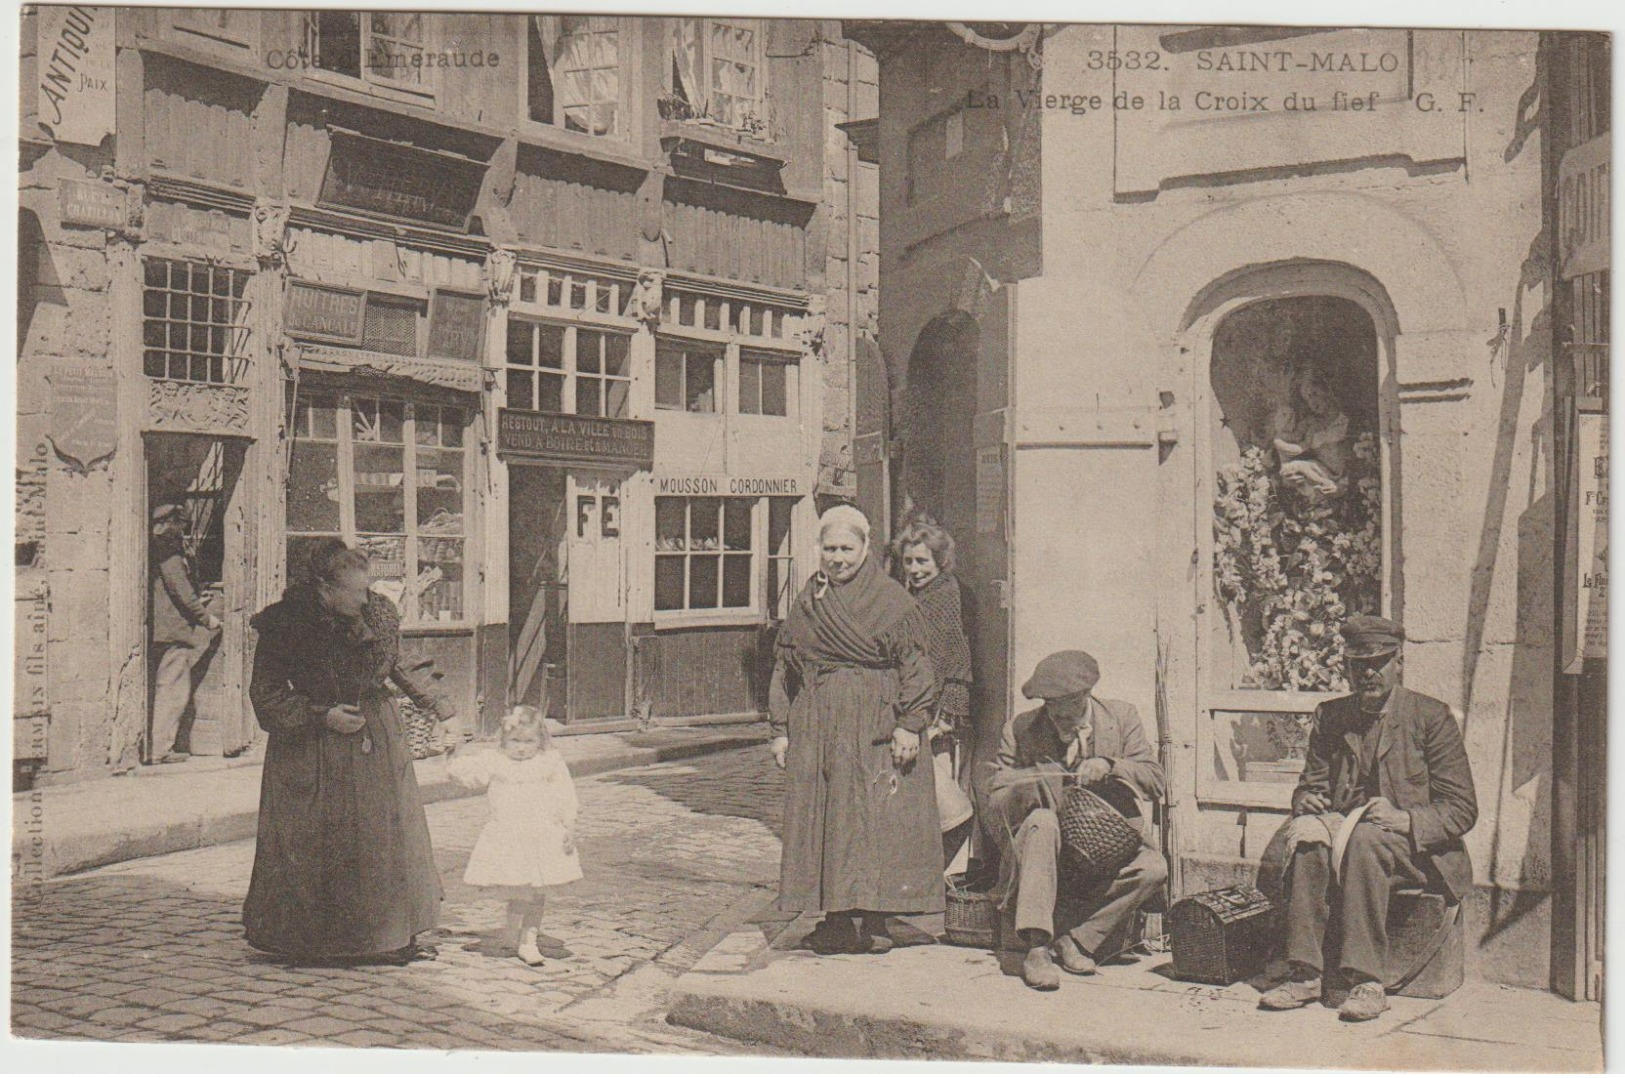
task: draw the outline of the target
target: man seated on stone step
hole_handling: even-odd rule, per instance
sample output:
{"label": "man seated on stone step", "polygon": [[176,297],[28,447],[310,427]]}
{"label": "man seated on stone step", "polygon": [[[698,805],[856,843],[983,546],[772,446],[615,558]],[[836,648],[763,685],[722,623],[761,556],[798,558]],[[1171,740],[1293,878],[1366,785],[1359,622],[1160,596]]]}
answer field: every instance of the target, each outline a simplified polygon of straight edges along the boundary
{"label": "man seated on stone step", "polygon": [[[1462,736],[1450,708],[1441,701],[1406,689],[1401,683],[1403,628],[1391,620],[1363,614],[1349,617],[1342,630],[1352,692],[1317,707],[1302,775],[1292,797],[1295,845],[1287,871],[1286,956],[1293,967],[1289,980],[1264,994],[1259,1004],[1266,1010],[1292,1010],[1322,998],[1323,951],[1330,909],[1336,902],[1343,930],[1338,966],[1352,989],[1339,1014],[1346,1021],[1369,1021],[1388,1009],[1384,980],[1388,966],[1386,925],[1391,891],[1403,887],[1421,887],[1443,894],[1447,902],[1458,903],[1473,885],[1473,871],[1461,840],[1478,818],[1474,783]],[[1365,810],[1349,832],[1339,875],[1335,873],[1330,839],[1361,806]],[[1327,826],[1302,828],[1313,816],[1328,821]]]}
{"label": "man seated on stone step", "polygon": [[1139,853],[1110,880],[1083,881],[1077,893],[1062,893],[1069,881],[1061,870],[1062,844],[1058,813],[1068,781],[1082,782],[1118,808],[1143,835],[1145,827],[1137,799],[1155,802],[1164,794],[1164,776],[1133,704],[1093,696],[1100,673],[1096,660],[1083,651],[1061,651],[1042,660],[1022,690],[1027,698],[1044,700],[1043,706],[1016,716],[1005,725],[999,749],[986,780],[986,802],[991,814],[987,828],[1001,848],[1001,894],[1014,885],[1014,925],[1026,949],[1022,980],[1033,989],[1055,990],[1061,981],[1055,964],[1072,974],[1094,974],[1097,962],[1115,954],[1135,911],[1167,880],[1167,862],[1156,848],[1143,840]]}

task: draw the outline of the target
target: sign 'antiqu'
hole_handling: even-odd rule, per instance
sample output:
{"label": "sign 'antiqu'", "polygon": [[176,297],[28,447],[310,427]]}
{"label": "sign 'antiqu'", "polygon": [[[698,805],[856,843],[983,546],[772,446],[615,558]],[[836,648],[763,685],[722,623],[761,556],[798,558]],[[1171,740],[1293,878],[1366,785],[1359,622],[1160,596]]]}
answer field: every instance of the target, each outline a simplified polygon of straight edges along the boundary
{"label": "sign 'antiqu'", "polygon": [[115,107],[115,21],[113,8],[41,5],[38,9],[38,123],[49,129],[55,141],[97,146],[114,131]]}
{"label": "sign 'antiqu'", "polygon": [[609,419],[586,416],[507,409],[499,410],[498,431],[498,452],[502,455],[565,463],[610,464],[650,469],[654,458],[654,423],[644,420]]}

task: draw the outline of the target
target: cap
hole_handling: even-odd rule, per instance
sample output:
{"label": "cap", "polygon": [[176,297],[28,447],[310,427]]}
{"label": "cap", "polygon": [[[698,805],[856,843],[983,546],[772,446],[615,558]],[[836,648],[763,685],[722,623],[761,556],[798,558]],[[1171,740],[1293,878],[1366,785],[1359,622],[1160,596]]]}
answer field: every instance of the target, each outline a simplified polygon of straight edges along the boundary
{"label": "cap", "polygon": [[151,519],[154,524],[183,514],[183,509],[177,504],[162,504],[152,510]]}
{"label": "cap", "polygon": [[1399,623],[1377,616],[1365,614],[1356,614],[1346,620],[1341,631],[1345,641],[1345,653],[1347,657],[1356,659],[1373,658],[1391,654],[1399,650],[1404,643],[1404,629]]}
{"label": "cap", "polygon": [[1097,661],[1086,652],[1071,650],[1053,653],[1038,663],[1031,677],[1023,687],[1022,692],[1027,698],[1049,700],[1062,698],[1091,690],[1098,681],[1100,673]]}

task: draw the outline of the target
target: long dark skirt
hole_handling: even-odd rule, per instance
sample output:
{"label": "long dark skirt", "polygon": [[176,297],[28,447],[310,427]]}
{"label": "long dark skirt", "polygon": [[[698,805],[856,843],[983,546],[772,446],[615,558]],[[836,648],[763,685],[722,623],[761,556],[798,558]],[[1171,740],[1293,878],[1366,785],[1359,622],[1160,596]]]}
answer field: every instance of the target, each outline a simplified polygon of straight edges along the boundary
{"label": "long dark skirt", "polygon": [[899,913],[939,913],[944,907],[940,828],[929,747],[922,744],[920,756],[904,770],[893,768],[890,737],[895,723],[896,671],[844,666],[818,675],[805,686],[790,707],[785,818],[779,906],[784,911],[838,911],[856,909]]}
{"label": "long dark skirt", "polygon": [[372,751],[363,752],[363,732],[340,736],[315,723],[305,729],[271,734],[264,765],[254,868],[243,916],[248,942],[260,950],[302,957],[349,957],[379,954],[408,946],[415,935],[436,926],[442,890],[404,728],[387,693],[369,691],[360,702]]}

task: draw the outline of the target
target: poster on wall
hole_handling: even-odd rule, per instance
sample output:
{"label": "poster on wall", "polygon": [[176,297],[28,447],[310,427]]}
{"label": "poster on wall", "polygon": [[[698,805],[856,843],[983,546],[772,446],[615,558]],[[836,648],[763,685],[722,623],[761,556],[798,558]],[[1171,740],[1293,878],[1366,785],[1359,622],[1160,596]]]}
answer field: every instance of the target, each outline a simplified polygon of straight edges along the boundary
{"label": "poster on wall", "polygon": [[1608,624],[1608,415],[1584,412],[1578,416],[1576,463],[1578,474],[1572,510],[1576,543],[1570,592],[1575,598],[1571,605],[1567,673],[1582,673],[1586,661],[1607,659]]}

